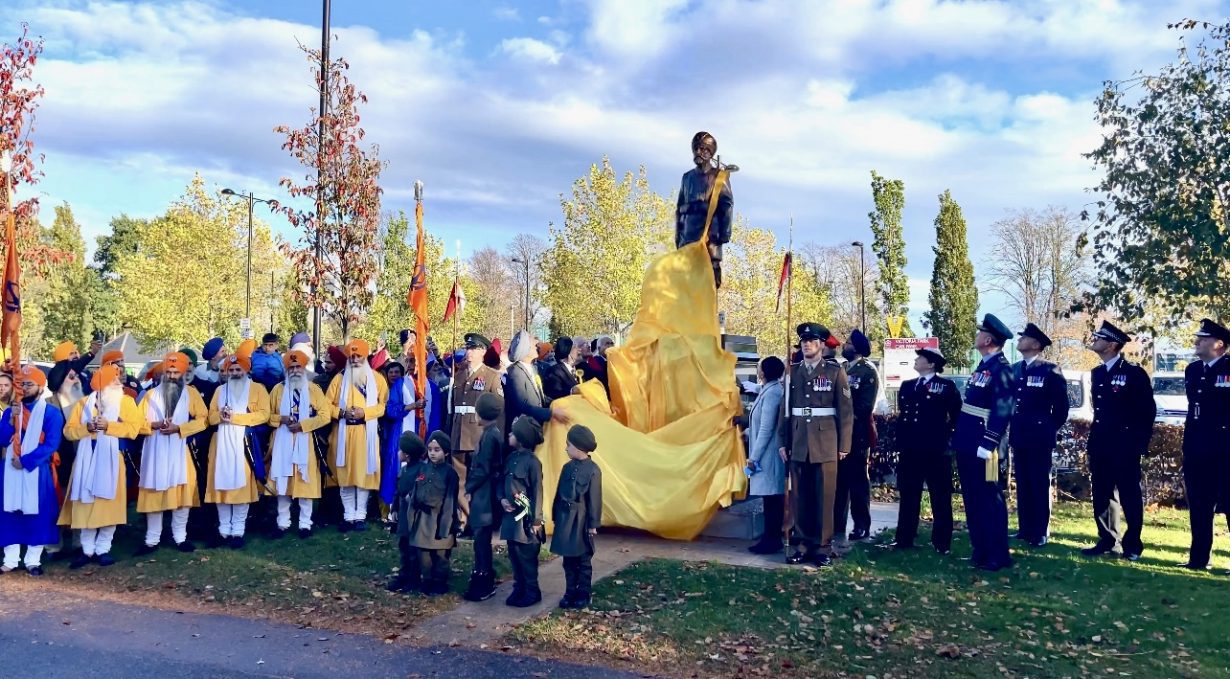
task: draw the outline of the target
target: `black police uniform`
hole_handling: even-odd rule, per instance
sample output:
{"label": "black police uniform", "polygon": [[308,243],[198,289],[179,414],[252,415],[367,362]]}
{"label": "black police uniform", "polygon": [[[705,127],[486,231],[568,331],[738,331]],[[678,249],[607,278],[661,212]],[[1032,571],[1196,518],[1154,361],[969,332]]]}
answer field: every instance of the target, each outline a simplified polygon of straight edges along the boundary
{"label": "black police uniform", "polygon": [[898,392],[898,413],[896,437],[899,454],[897,477],[898,488],[901,495],[896,536],[897,547],[913,547],[918,528],[921,498],[924,480],[929,491],[933,517],[932,544],[938,552],[946,553],[950,550],[953,527],[952,500],[953,484],[952,480],[953,468],[950,444],[962,404],[960,392],[954,382],[937,374],[925,379],[921,377],[903,382]]}
{"label": "black police uniform", "polygon": [[878,374],[875,367],[862,356],[846,365],[847,378],[852,397],[853,419],[852,448],[846,458],[839,461],[833,524],[839,536],[847,527],[848,515],[852,515],[854,524],[849,539],[860,539],[868,536],[871,528],[870,505],[870,480],[869,473],[870,451],[874,427],[873,415],[878,389]]}
{"label": "black police uniform", "polygon": [[1060,367],[1036,356],[1032,362],[1020,361],[1013,366],[1016,389],[1015,408],[1010,422],[1009,437],[1017,489],[1018,538],[1035,545],[1044,544],[1048,538],[1051,506],[1051,484],[1052,458],[1059,430],[1067,420],[1069,409],[1066,381]]}
{"label": "black police uniform", "polygon": [[[1098,532],[1098,543],[1084,552],[1089,555],[1109,552],[1121,548],[1125,556],[1136,559],[1142,552],[1141,532],[1143,517],[1143,494],[1141,478],[1141,458],[1148,452],[1156,411],[1151,381],[1143,368],[1118,355],[1109,369],[1104,363],[1091,370],[1092,401],[1094,417],[1087,443],[1088,461],[1092,485],[1094,514]],[[1128,522],[1127,530],[1122,529],[1123,518]],[[1126,343],[1127,335],[1119,335]]]}
{"label": "black police uniform", "polygon": [[[1192,536],[1188,568],[1205,568],[1211,556],[1215,512],[1226,513],[1230,522],[1230,457],[1230,356],[1223,356],[1210,363],[1198,360],[1188,365],[1184,373],[1188,405],[1183,444],[1183,473],[1188,503]],[[1226,330],[1206,318],[1199,336],[1228,337]]]}

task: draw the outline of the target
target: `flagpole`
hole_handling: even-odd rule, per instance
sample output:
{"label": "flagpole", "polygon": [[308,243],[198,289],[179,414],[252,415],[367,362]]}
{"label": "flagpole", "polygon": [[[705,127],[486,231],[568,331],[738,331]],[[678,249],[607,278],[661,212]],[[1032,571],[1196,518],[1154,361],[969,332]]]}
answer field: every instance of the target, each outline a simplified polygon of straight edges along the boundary
{"label": "flagpole", "polygon": [[[788,235],[788,245],[785,257],[789,264],[786,283],[786,295],[785,360],[786,367],[783,384],[783,421],[787,423],[786,432],[791,431],[789,424],[791,383],[790,379],[793,368],[791,361],[792,356],[791,345],[793,272],[793,216],[790,215]],[[794,478],[789,472],[789,466],[787,462],[787,469],[784,518],[789,515],[789,521],[783,520],[782,529],[788,552],[790,533],[793,527],[795,519],[795,512],[793,512]]]}
{"label": "flagpole", "polygon": [[3,311],[3,333],[9,336],[4,338],[10,340],[9,362],[14,372],[14,431],[11,450],[15,459],[21,456],[22,421],[24,413],[20,391],[21,371],[20,360],[20,326],[21,322],[20,279],[20,267],[16,252],[17,244],[15,218],[14,182],[12,175],[13,156],[10,149],[4,149],[0,156],[0,172],[3,176],[3,201],[0,205],[4,208],[5,216],[6,259],[4,289],[1,296]]}

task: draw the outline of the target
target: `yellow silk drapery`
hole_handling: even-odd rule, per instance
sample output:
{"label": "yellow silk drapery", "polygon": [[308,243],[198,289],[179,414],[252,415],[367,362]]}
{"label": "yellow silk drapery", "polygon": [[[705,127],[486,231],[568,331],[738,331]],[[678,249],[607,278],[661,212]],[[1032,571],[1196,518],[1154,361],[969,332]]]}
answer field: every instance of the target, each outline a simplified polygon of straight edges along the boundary
{"label": "yellow silk drapery", "polygon": [[[640,528],[666,538],[688,540],[699,534],[719,507],[724,507],[746,490],[745,455],[741,438],[731,420],[742,412],[734,372],[735,357],[721,348],[716,295],[706,242],[705,238],[658,257],[647,270],[642,287],[641,303],[625,346],[609,351],[610,404],[600,383],[593,380],[581,387],[581,393],[559,401],[573,423],[583,424],[594,431],[599,446],[593,458],[602,470],[603,524]],[[565,450],[567,426],[552,422],[546,429],[546,440],[538,452],[543,465],[545,513],[547,517],[562,466],[568,461]]]}

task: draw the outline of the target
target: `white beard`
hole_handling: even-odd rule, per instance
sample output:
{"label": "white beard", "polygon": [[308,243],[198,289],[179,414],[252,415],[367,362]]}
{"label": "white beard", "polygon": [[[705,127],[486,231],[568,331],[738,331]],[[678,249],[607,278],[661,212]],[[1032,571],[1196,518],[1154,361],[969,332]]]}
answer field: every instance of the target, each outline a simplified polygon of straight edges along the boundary
{"label": "white beard", "polygon": [[287,385],[290,390],[298,391],[306,388],[308,382],[306,376],[301,376],[297,377],[287,377]]}
{"label": "white beard", "polygon": [[61,388],[57,394],[62,403],[66,405],[71,406],[84,397],[83,391],[80,381],[70,384],[66,382]]}
{"label": "white beard", "polygon": [[350,369],[351,373],[351,379],[354,384],[366,384],[366,381],[369,374],[370,368],[366,363],[358,367],[351,366]]}
{"label": "white beard", "polygon": [[123,388],[117,385],[105,387],[100,395],[101,402],[104,408],[118,407],[121,400],[124,395]]}

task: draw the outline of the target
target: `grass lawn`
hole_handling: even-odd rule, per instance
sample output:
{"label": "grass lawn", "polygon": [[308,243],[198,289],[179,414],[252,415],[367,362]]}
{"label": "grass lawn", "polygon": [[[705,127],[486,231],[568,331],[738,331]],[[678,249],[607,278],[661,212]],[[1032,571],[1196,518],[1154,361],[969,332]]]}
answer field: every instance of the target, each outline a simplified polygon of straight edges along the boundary
{"label": "grass lawn", "polygon": [[833,568],[823,570],[738,568],[718,564],[656,560],[640,562],[597,584],[592,612],[557,612],[512,631],[512,643],[544,654],[680,676],[803,676],[872,675],[876,677],[1107,676],[1159,677],[1230,676],[1230,577],[1225,576],[1225,522],[1219,523],[1217,572],[1195,574],[1173,565],[1185,560],[1188,539],[1186,514],[1172,510],[1150,511],[1146,516],[1144,557],[1136,564],[1117,559],[1081,557],[1079,548],[1093,544],[1095,532],[1088,505],[1056,505],[1051,544],[1041,549],[1013,548],[1016,568],[991,574],[969,568],[967,535],[958,532],[952,556],[941,557],[928,548],[901,553],[874,545],[859,545]]}
{"label": "grass lawn", "polygon": [[[312,537],[303,541],[292,531],[278,541],[264,538],[249,530],[246,546],[241,550],[198,548],[195,553],[182,554],[167,543],[154,555],[138,558],[132,556],[144,536],[145,517],[134,515],[129,526],[118,531],[112,553],[119,563],[105,569],[93,565],[72,572],[63,559],[47,565],[46,584],[108,595],[135,603],[209,610],[248,617],[263,617],[306,626],[372,634],[392,640],[419,621],[456,606],[472,566],[471,544],[463,541],[452,554],[451,594],[435,598],[388,593],[383,586],[399,561],[396,537],[370,523],[367,532],[339,534],[334,527],[318,528]],[[192,511],[214,512],[212,506]]]}

